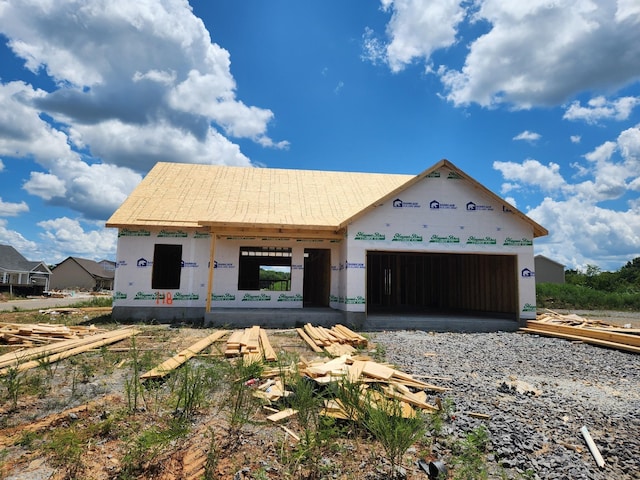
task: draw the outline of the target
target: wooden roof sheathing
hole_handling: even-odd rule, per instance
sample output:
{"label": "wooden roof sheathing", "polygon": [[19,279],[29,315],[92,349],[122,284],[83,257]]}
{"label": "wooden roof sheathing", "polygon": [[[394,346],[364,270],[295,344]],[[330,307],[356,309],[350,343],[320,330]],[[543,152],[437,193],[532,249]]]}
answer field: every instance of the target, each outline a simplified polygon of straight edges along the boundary
{"label": "wooden roof sheathing", "polygon": [[268,228],[336,229],[344,219],[352,216],[381,197],[410,180],[413,175],[360,173],[205,165],[158,163],[107,222],[108,227],[158,226],[163,227],[195,227],[202,225],[229,227],[241,224]]}
{"label": "wooden roof sheathing", "polygon": [[[502,204],[507,205],[505,201],[457,168],[447,160],[442,160],[418,175],[367,173],[263,168],[214,165],[188,164],[160,162],[154,167],[107,222],[106,227],[129,228],[151,227],[160,228],[209,227],[218,232],[262,230],[285,233],[294,232],[302,235],[306,232],[336,234],[356,218],[388,200],[434,171],[444,167],[454,171],[480,190]],[[532,226],[535,237],[547,235],[547,230],[509,204],[510,211]]]}

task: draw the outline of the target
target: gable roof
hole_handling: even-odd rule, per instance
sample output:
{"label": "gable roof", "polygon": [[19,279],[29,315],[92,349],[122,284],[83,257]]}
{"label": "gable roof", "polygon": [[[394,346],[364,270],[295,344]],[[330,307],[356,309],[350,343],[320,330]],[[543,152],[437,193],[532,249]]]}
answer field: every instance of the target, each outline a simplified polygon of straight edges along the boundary
{"label": "gable roof", "polygon": [[[397,195],[432,172],[444,166],[450,168],[501,204],[508,205],[505,201],[462,172],[447,160],[443,160],[418,175],[366,173],[262,168],[214,165],[184,164],[161,162],[155,165],[142,181],[106,223],[106,227],[129,228],[151,227],[168,228],[195,227],[210,227],[216,231],[256,231],[295,232],[305,235],[337,235],[354,219]],[[533,226],[534,236],[546,235],[548,231],[510,205],[514,213]]]}
{"label": "gable roof", "polygon": [[19,272],[17,271],[26,272],[30,272],[42,265],[45,269],[45,273],[49,272],[48,268],[42,261],[29,261],[13,247],[9,245],[0,245],[0,270]]}
{"label": "gable roof", "polygon": [[99,263],[92,260],[75,257],[69,257],[60,264],[67,262],[74,262],[77,264],[94,278],[100,278],[113,279],[115,275],[115,271],[111,270],[107,270]]}

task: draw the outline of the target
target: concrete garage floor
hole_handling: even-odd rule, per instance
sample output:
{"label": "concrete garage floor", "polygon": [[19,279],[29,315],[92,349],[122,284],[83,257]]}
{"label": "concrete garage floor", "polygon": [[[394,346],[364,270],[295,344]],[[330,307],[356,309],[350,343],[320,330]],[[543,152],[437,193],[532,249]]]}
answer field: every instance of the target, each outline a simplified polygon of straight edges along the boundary
{"label": "concrete garage floor", "polygon": [[210,313],[205,315],[205,325],[245,328],[257,325],[266,328],[290,328],[294,326],[299,327],[306,323],[310,323],[315,326],[330,326],[340,323],[360,331],[406,330],[474,332],[514,331],[524,325],[513,319],[508,319],[489,316],[480,316],[452,314],[448,315],[438,314],[431,315],[415,314],[396,314],[388,313],[354,317],[348,317],[341,311],[327,308],[279,309],[215,309]]}
{"label": "concrete garage floor", "polygon": [[440,315],[436,314],[431,315],[409,314],[375,314],[368,315],[362,327],[363,330],[373,331],[392,330],[415,330],[441,332],[481,332],[514,331],[524,325],[526,321],[520,323],[516,320],[486,316],[461,315],[455,314]]}

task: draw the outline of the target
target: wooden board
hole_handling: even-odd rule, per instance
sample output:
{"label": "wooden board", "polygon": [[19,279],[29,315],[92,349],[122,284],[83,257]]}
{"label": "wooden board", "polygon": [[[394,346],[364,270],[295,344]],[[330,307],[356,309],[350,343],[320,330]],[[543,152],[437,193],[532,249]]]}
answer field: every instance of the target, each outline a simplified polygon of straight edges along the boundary
{"label": "wooden board", "polygon": [[548,336],[587,343],[610,348],[635,353],[640,353],[640,347],[633,346],[591,338],[585,336],[564,334],[564,333],[548,331],[540,329],[526,328],[522,328],[519,330],[528,333],[532,333],[544,336]]}
{"label": "wooden board", "polygon": [[198,353],[219,339],[226,335],[229,332],[225,330],[218,330],[205,338],[200,340],[157,366],[151,370],[140,375],[140,379],[144,380],[151,378],[162,378],[176,368],[183,364]]}

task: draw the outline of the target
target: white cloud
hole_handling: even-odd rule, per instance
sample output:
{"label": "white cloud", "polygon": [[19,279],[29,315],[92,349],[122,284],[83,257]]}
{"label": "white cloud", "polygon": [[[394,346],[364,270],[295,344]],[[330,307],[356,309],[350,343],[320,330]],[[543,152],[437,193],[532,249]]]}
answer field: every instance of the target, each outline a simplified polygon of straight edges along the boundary
{"label": "white cloud", "polygon": [[48,258],[57,263],[70,255],[66,252],[74,252],[75,256],[96,260],[100,260],[112,256],[116,249],[117,237],[117,231],[113,229],[104,230],[102,222],[88,223],[65,217],[39,222],[38,224],[44,231],[42,237],[49,247]]}
{"label": "white cloud", "polygon": [[56,129],[40,118],[40,113],[33,105],[34,101],[45,96],[46,92],[34,89],[22,82],[10,82],[6,84],[0,83],[0,155],[19,157],[33,156],[37,161],[47,164],[59,158],[67,159],[77,157],[68,144],[67,135],[62,131]]}
{"label": "white cloud", "polygon": [[[100,137],[103,129],[117,122],[147,138],[150,132],[164,133],[168,124],[176,137],[175,147],[184,136],[190,149],[179,156],[186,162],[194,140],[204,143],[197,149],[211,153],[231,153],[231,157],[210,157],[208,163],[251,164],[237,149],[219,146],[228,140],[217,139],[216,125],[230,136],[252,139],[263,146],[286,149],[287,141],[273,141],[267,134],[267,126],[274,116],[270,110],[246,105],[236,98],[236,83],[231,73],[229,53],[212,41],[202,21],[194,16],[188,3],[182,0],[140,0],[132,3],[127,0],[102,0],[89,3],[79,0],[52,3],[44,0],[5,1],[0,12],[1,32],[9,38],[9,45],[35,74],[45,70],[58,84],[52,92],[31,91],[32,101],[23,101],[22,109],[37,107],[36,114],[44,112],[74,131],[74,147],[88,145],[94,154],[90,138]],[[132,155],[102,157],[103,162],[125,167],[138,167]],[[157,138],[152,144],[165,142],[164,138]],[[211,148],[212,143],[218,143],[218,148]]]}
{"label": "white cloud", "polygon": [[573,101],[564,114],[563,118],[569,120],[582,120],[589,124],[595,124],[602,120],[608,120],[610,119],[620,121],[627,120],[635,107],[640,104],[640,97],[621,97],[613,101],[608,101],[604,96],[598,96],[588,101],[587,106],[582,107],[579,101]]}
{"label": "white cloud", "polygon": [[28,240],[18,232],[8,229],[7,226],[8,222],[4,219],[0,218],[0,244],[12,245],[15,249],[29,260],[37,261],[43,259],[44,257],[38,250],[38,243]]}
{"label": "white cloud", "polygon": [[0,171],[1,173],[4,169],[4,167],[5,167],[3,162],[1,158],[0,160]]}
{"label": "white cloud", "polygon": [[539,188],[544,191],[552,191],[562,189],[566,184],[560,173],[560,166],[552,161],[547,166],[534,159],[528,159],[520,164],[513,162],[501,162],[497,161],[493,163],[493,168],[500,171],[505,179],[511,181],[534,186]]}
{"label": "white cloud", "polygon": [[266,148],[288,148],[287,140],[275,141],[267,134],[267,127],[274,117],[272,110],[247,105],[237,98],[237,85],[231,73],[231,61],[228,51],[213,42],[202,21],[194,15],[187,1],[181,0],[138,0],[98,0],[88,3],[82,0],[5,0],[0,6],[0,31],[8,40],[8,45],[33,73],[41,76],[48,75],[56,84],[49,92],[21,82],[0,83],[0,155],[34,159],[44,170],[32,172],[24,184],[25,190],[52,205],[70,208],[88,218],[106,219],[121,203],[156,161],[167,161],[210,164],[251,165],[250,161],[228,137],[247,138]]}
{"label": "white cloud", "polygon": [[535,160],[528,159],[520,164],[513,162],[494,162],[494,168],[500,171],[505,179],[514,183],[503,183],[502,193],[518,189],[523,185],[536,186],[550,195],[526,213],[550,231],[549,236],[536,240],[536,250],[572,268],[595,263],[602,268],[615,270],[631,258],[640,256],[640,201],[636,198],[628,199],[626,208],[603,207],[600,203],[621,198],[633,191],[640,191],[640,125],[622,131],[615,141],[606,141],[584,155],[585,162],[571,163],[581,181],[571,183],[564,180],[556,164],[543,165]]}
{"label": "white cloud", "polygon": [[525,130],[519,134],[514,137],[513,136],[513,140],[523,140],[532,143],[540,139],[541,135],[535,132],[531,132],[527,130]]}
{"label": "white cloud", "polygon": [[582,137],[579,135],[574,135],[570,136],[570,141],[575,144],[579,144],[581,141]]}
{"label": "white cloud", "polygon": [[[599,207],[576,198],[569,198],[563,201],[557,201],[547,197],[541,204],[528,212],[531,217],[549,230],[549,236],[536,242],[537,248],[549,257],[566,265],[570,268],[584,266],[588,264],[596,264],[605,269],[616,269],[629,259],[640,255],[640,214],[637,210],[615,211]],[[601,264],[603,259],[608,259],[608,265]]]}
{"label": "white cloud", "polygon": [[387,28],[387,35],[390,39],[389,43],[383,49],[374,42],[365,45],[365,49],[371,52],[374,56],[383,57],[392,71],[397,72],[401,70],[416,59],[422,59],[428,62],[431,55],[435,50],[453,45],[456,41],[457,26],[464,19],[465,13],[458,0],[443,0],[439,1],[425,0],[381,0],[383,10],[393,12]]}
{"label": "white cloud", "polygon": [[23,201],[19,203],[9,202],[4,202],[0,196],[0,216],[4,217],[11,216],[16,216],[22,213],[28,212],[29,208],[27,204]]}
{"label": "white cloud", "polygon": [[[364,37],[365,58],[379,62],[383,59],[392,71],[396,72],[415,60],[423,60],[428,71],[436,71],[444,86],[446,99],[459,106],[475,103],[488,107],[505,104],[524,109],[539,105],[559,105],[579,92],[621,87],[636,81],[640,73],[640,15],[635,0],[621,0],[617,5],[609,0],[533,0],[525,2],[506,2],[502,0],[481,0],[470,2],[447,0],[381,0],[383,10],[392,12],[387,28],[388,42],[377,39],[374,31],[366,30]],[[464,40],[469,46],[462,66],[444,65],[432,66],[434,52],[449,48]],[[459,38],[480,25],[487,32],[475,38]],[[617,115],[624,115],[626,106],[621,104]]]}

